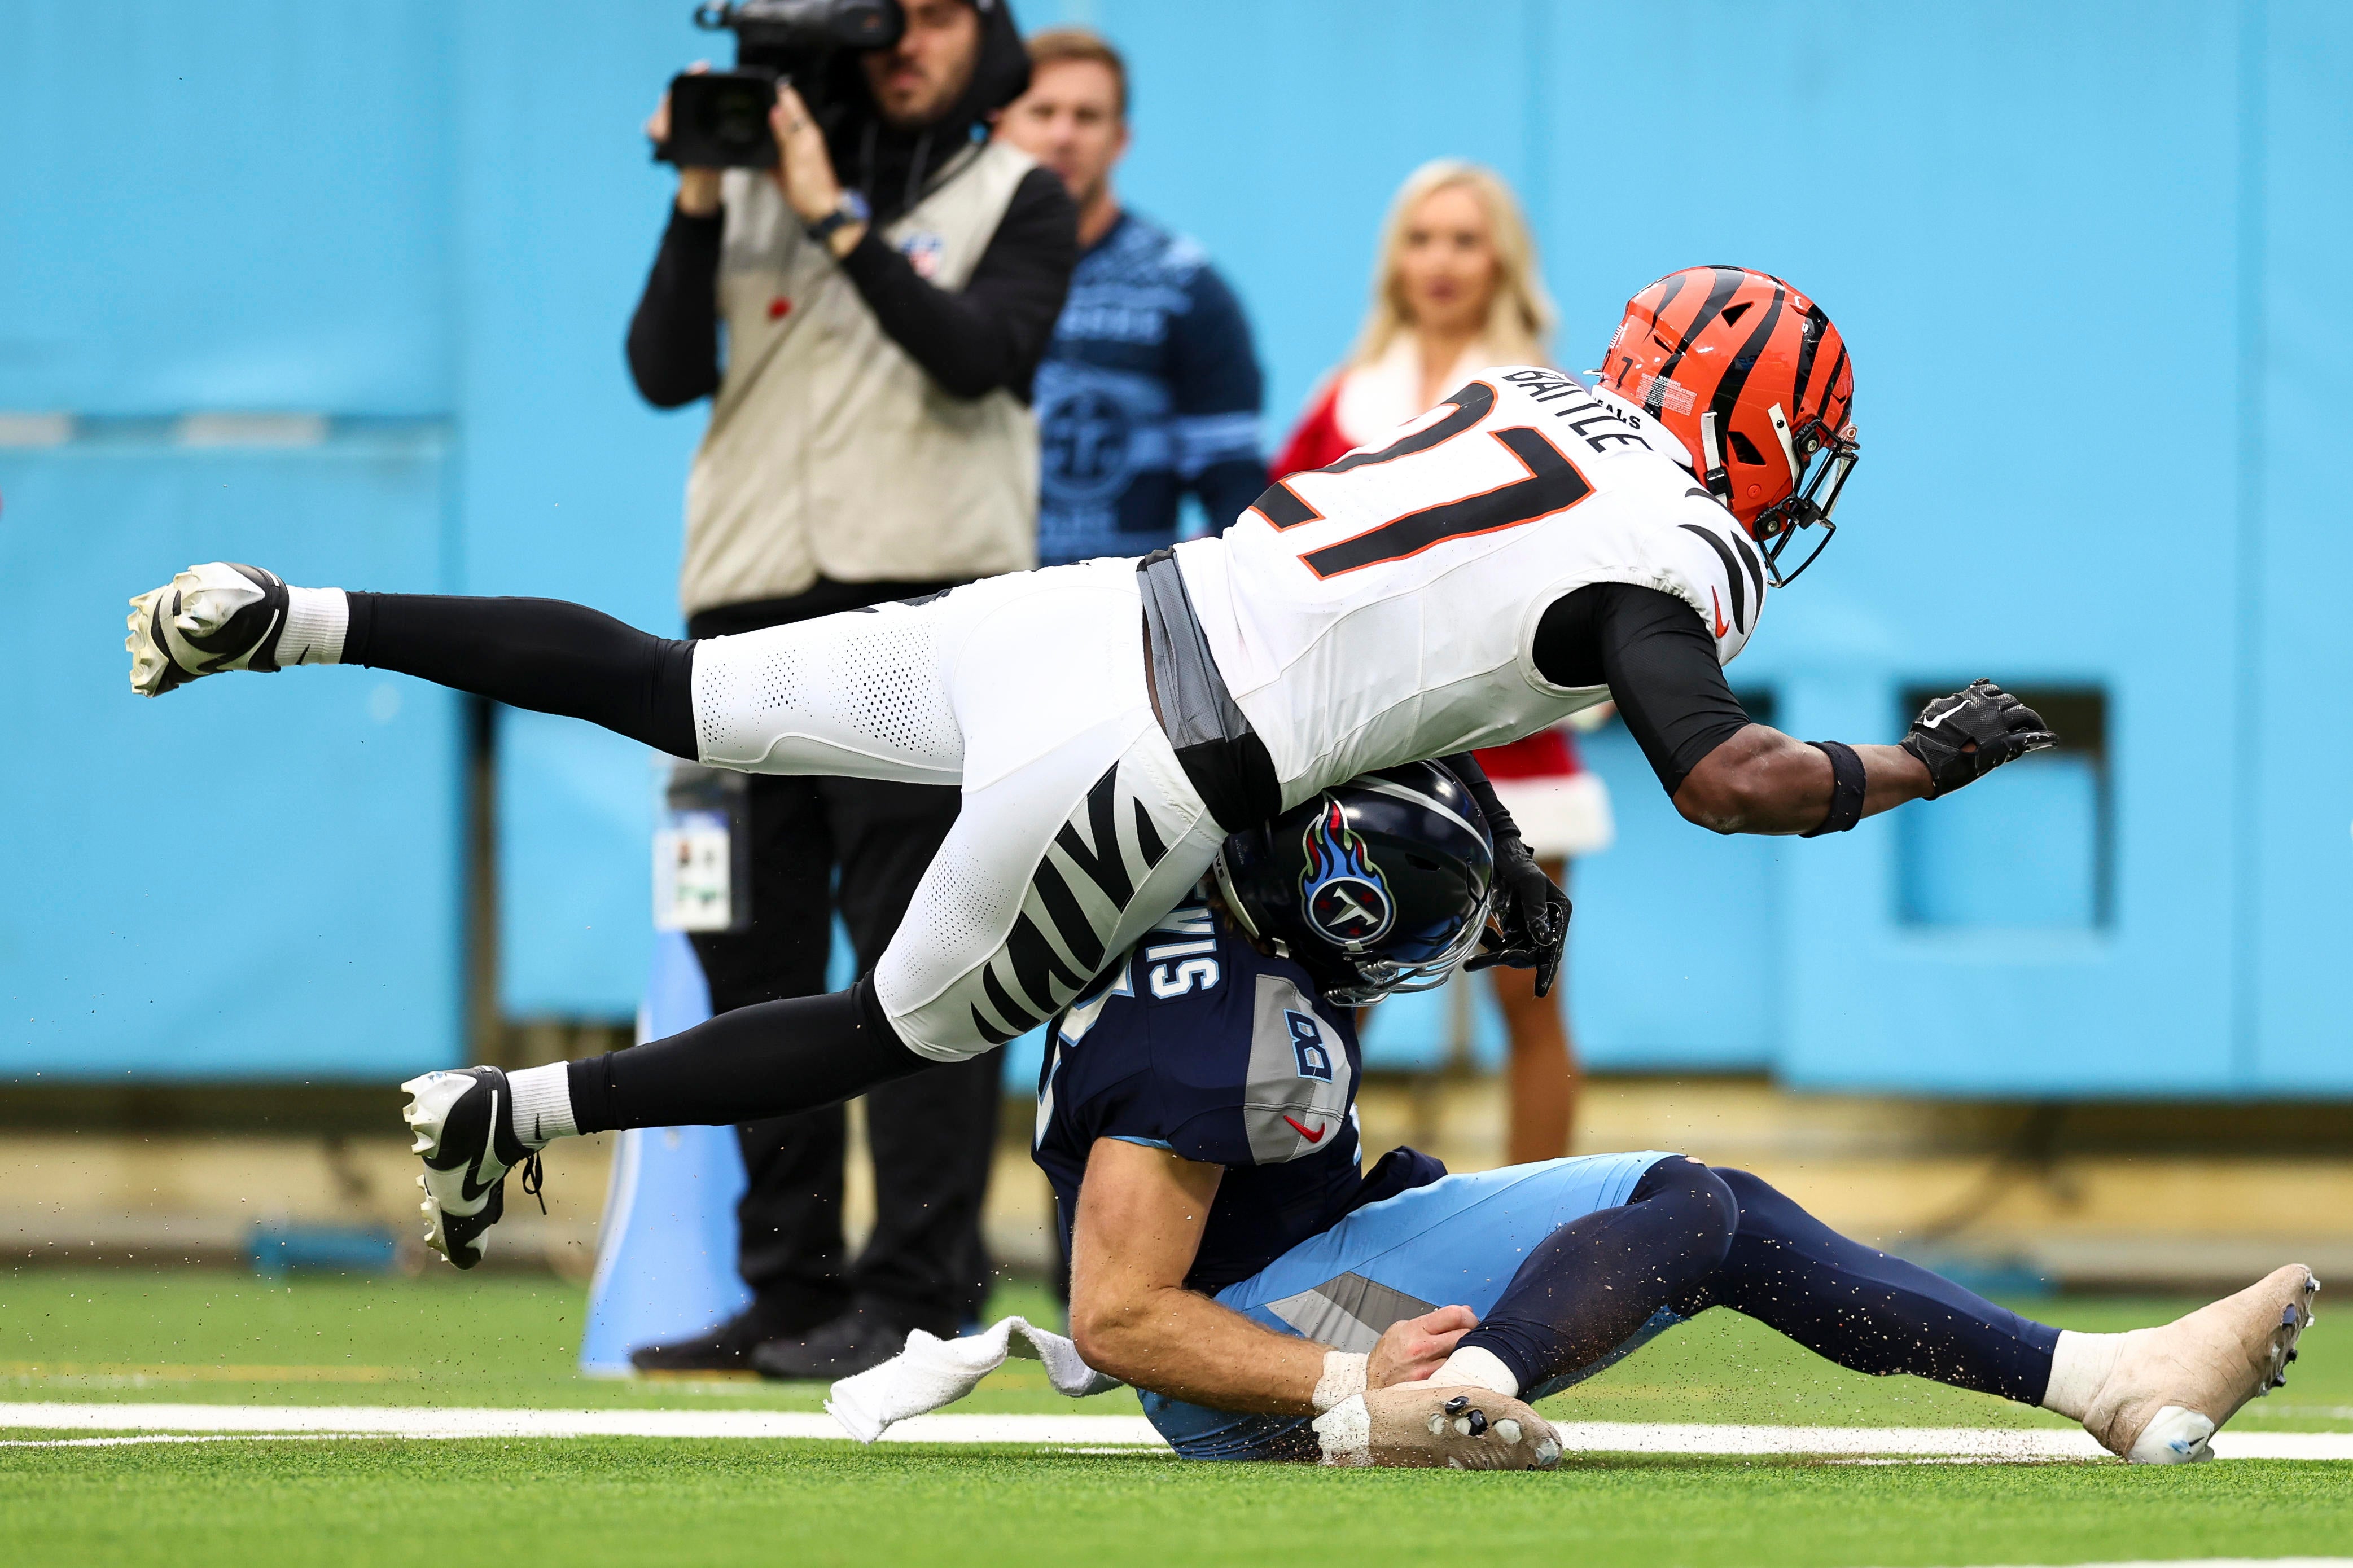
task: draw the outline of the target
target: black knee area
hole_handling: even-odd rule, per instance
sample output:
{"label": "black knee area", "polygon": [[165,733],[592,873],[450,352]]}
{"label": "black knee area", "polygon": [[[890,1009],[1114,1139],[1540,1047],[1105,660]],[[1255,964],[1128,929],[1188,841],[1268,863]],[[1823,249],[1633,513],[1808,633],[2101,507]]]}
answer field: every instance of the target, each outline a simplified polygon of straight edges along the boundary
{"label": "black knee area", "polygon": [[1654,1205],[1673,1215],[1688,1235],[1697,1261],[1709,1272],[1722,1266],[1743,1223],[1743,1205],[1725,1174],[1695,1160],[1678,1155],[1657,1163],[1645,1173],[1628,1200],[1630,1204]]}

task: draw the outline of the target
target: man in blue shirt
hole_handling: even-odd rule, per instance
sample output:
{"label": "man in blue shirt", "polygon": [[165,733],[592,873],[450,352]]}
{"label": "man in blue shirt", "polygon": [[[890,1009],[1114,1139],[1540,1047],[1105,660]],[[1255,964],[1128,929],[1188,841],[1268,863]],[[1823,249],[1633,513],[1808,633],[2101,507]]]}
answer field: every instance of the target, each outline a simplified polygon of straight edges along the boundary
{"label": "man in blue shirt", "polygon": [[[1033,1152],[1052,1186],[1072,1265],[1071,1331],[1088,1366],[1139,1387],[1146,1415],[1183,1458],[1525,1468],[1557,1462],[1557,1435],[1525,1404],[1592,1375],[1675,1323],[1717,1305],[1754,1318],[1854,1371],[1917,1375],[2063,1413],[2117,1454],[2143,1463],[2203,1458],[2212,1430],[2283,1375],[2317,1287],[2298,1265],[2169,1325],[2126,1334],[2067,1333],[2006,1310],[1916,1266],[1838,1236],[1755,1175],[1657,1151],[1555,1160],[1457,1176],[1413,1150],[1396,1150],[1361,1176],[1353,1004],[1397,981],[1395,935],[1420,929],[1453,962],[1443,925],[1483,921],[1488,876],[1482,814],[1435,763],[1362,777],[1227,843],[1211,889],[1173,911],[1050,1026]],[[1372,921],[1345,952],[1330,941],[1335,887]],[[1453,867],[1473,897],[1437,898]]]}
{"label": "man in blue shirt", "polygon": [[1041,447],[1039,564],[1053,565],[1105,555],[1139,555],[1176,542],[1180,501],[1187,490],[1198,497],[1212,531],[1222,531],[1266,487],[1266,472],[1259,444],[1262,384],[1242,307],[1197,243],[1120,207],[1111,173],[1128,145],[1126,73],[1121,57],[1098,36],[1081,28],[1055,28],[1030,36],[1031,85],[1000,117],[997,134],[1061,176],[1078,205],[1081,261],[1033,388]]}

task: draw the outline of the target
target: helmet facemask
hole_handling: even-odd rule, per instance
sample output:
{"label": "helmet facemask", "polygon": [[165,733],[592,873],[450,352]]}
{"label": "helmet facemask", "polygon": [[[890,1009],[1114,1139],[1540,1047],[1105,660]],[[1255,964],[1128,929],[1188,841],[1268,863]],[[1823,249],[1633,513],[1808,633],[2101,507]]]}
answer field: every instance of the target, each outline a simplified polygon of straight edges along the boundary
{"label": "helmet facemask", "polygon": [[[1712,265],[1669,273],[1634,296],[1612,338],[1602,378],[1620,395],[1639,397],[1646,412],[1682,441],[1708,492],[1746,527],[1765,555],[1769,586],[1788,586],[1809,567],[1835,531],[1832,512],[1859,450],[1852,417],[1852,370],[1842,338],[1819,305],[1780,279],[1750,269]],[[1800,531],[1820,527],[1815,542],[1793,562],[1786,558]]]}
{"label": "helmet facemask", "polygon": [[1325,986],[1322,993],[1326,1000],[1344,1005],[1366,1005],[1389,995],[1430,990],[1448,983],[1474,951],[1488,924],[1487,912],[1493,909],[1493,892],[1492,888],[1479,918],[1466,921],[1456,937],[1440,952],[1416,963],[1403,963],[1376,955],[1341,952],[1330,956],[1354,972],[1356,983]]}
{"label": "helmet facemask", "polygon": [[[1852,424],[1834,432],[1817,416],[1794,433],[1778,403],[1769,408],[1769,416],[1793,479],[1791,493],[1760,510],[1752,524],[1752,535],[1763,548],[1768,581],[1775,589],[1788,586],[1817,559],[1836,533],[1832,514],[1845,483],[1859,458],[1859,442]],[[1819,526],[1822,531],[1810,551],[1794,566],[1784,571],[1780,563],[1800,530]]]}
{"label": "helmet facemask", "polygon": [[1389,995],[1432,990],[1449,982],[1477,949],[1493,907],[1495,889],[1489,887],[1476,918],[1467,920],[1444,949],[1419,962],[1402,963],[1378,954],[1325,949],[1312,952],[1261,928],[1250,913],[1250,901],[1237,889],[1222,847],[1210,873],[1220,902],[1250,940],[1309,969],[1324,999],[1338,1005],[1361,1006],[1376,1003]]}

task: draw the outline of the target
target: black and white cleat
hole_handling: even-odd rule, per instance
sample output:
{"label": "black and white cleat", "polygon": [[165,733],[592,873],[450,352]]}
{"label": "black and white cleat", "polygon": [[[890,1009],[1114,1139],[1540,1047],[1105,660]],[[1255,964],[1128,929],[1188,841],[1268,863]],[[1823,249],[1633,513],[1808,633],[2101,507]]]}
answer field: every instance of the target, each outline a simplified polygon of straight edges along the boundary
{"label": "black and white cleat", "polygon": [[487,1232],[502,1216],[504,1175],[511,1167],[522,1165],[524,1191],[535,1194],[539,1189],[539,1152],[520,1143],[510,1125],[512,1097],[505,1074],[496,1068],[480,1067],[457,1071],[438,1071],[406,1081],[402,1087],[411,1097],[402,1114],[415,1134],[413,1148],[426,1166],[417,1182],[427,1195],[420,1207],[428,1224],[424,1241],[459,1268],[470,1268],[482,1260]]}
{"label": "black and white cleat", "polygon": [[278,637],[287,622],[290,596],[286,584],[272,573],[249,565],[216,562],[198,564],[178,574],[170,584],[132,598],[125,648],[132,655],[132,685],[140,694],[153,698],[203,676],[227,670],[276,671]]}

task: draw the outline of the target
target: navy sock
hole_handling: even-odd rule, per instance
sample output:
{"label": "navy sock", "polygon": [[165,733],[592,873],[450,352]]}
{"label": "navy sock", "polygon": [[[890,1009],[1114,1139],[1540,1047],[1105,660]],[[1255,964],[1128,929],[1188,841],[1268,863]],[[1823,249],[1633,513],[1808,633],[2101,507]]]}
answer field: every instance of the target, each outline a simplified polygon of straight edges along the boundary
{"label": "navy sock", "polygon": [[1624,1205],[1595,1212],[1558,1228],[1527,1256],[1497,1302],[1460,1344],[1487,1350],[1504,1363],[1524,1391],[1603,1361],[1662,1308],[1691,1294],[1716,1273],[1733,1243],[1740,1211],[1727,1184],[1704,1164],[1677,1155],[1651,1166]]}
{"label": "navy sock", "polygon": [[2046,1388],[2058,1330],[2007,1310],[1920,1267],[1841,1237],[1757,1176],[1736,1169],[1716,1172],[1739,1204],[1740,1223],[1721,1269],[1672,1305],[1684,1317],[1720,1304],[1759,1321],[1845,1367],[1877,1375],[1907,1373],[2029,1404],[2039,1404]]}

